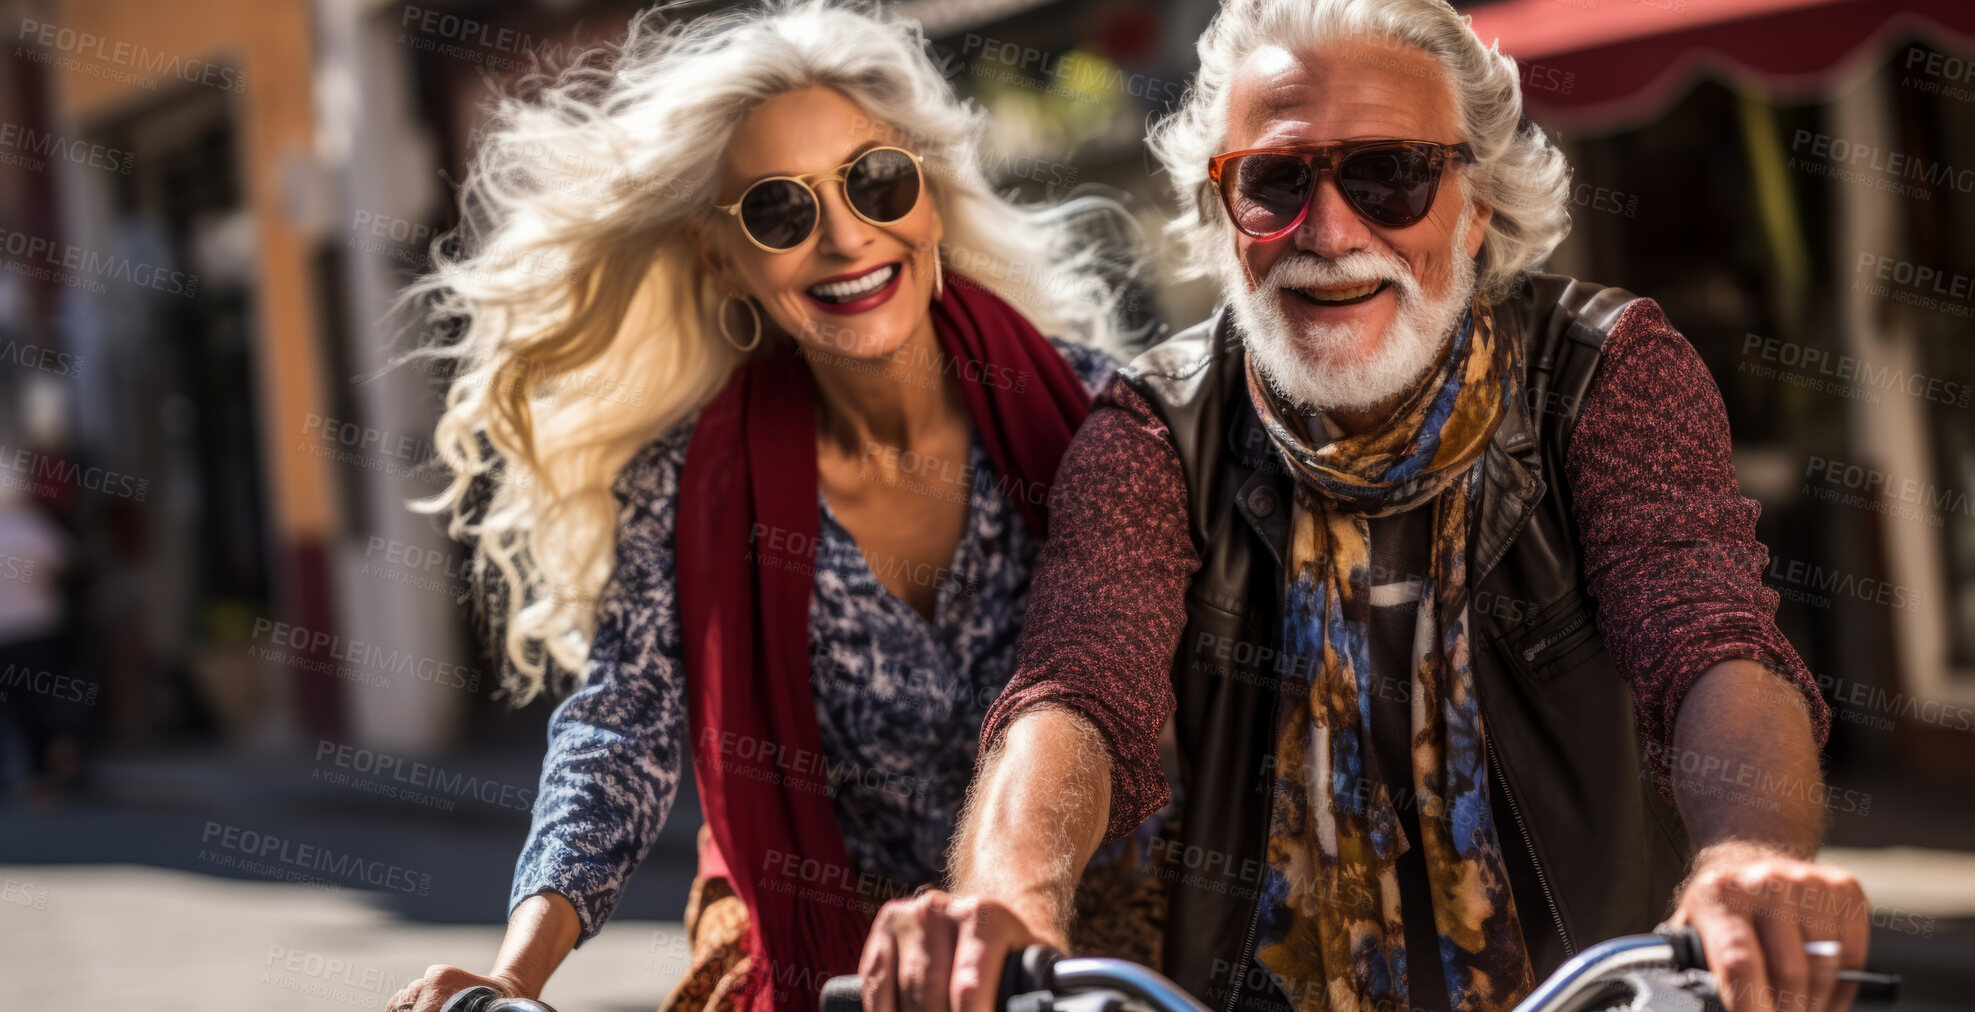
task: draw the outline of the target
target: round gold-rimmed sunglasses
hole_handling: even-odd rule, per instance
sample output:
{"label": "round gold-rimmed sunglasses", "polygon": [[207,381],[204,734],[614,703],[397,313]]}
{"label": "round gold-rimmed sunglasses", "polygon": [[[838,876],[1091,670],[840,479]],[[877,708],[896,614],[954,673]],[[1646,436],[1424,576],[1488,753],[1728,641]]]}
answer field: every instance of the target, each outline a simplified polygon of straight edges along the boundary
{"label": "round gold-rimmed sunglasses", "polygon": [[814,233],[820,220],[820,196],[817,188],[833,179],[840,184],[847,205],[858,218],[878,227],[893,224],[906,217],[917,204],[923,187],[920,155],[898,147],[880,146],[864,151],[833,170],[797,176],[773,176],[754,181],[734,203],[716,207],[737,218],[746,237],[758,247],[769,252],[786,252],[802,244]]}

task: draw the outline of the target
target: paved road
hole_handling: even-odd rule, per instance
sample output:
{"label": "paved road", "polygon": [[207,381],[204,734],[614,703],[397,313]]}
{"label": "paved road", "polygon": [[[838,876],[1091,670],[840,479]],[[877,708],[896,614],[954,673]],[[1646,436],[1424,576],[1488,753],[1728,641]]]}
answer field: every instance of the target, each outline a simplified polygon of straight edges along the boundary
{"label": "paved road", "polygon": [[[490,961],[500,942],[500,927],[436,925],[400,919],[381,907],[372,893],[282,883],[241,881],[188,872],[127,865],[0,865],[0,1001],[0,1007],[28,1012],[346,1012],[381,1009],[392,993],[434,961],[479,968]],[[543,998],[564,1012],[652,1012],[683,971],[688,953],[679,923],[612,920],[597,937],[573,953],[552,980]]]}
{"label": "paved road", "polygon": [[[93,764],[87,789],[49,808],[0,807],[0,1012],[268,1012],[373,1010],[431,962],[484,968],[498,948],[507,890],[528,816],[498,793],[384,790],[392,783],[339,777],[336,763],[308,750],[297,754],[180,753],[127,755]],[[1839,820],[1827,858],[1858,871],[1875,903],[1872,963],[1909,976],[1908,997],[1898,1012],[1937,1012],[1975,1007],[1975,813],[1952,795],[1895,782],[1872,787],[1882,800],[1872,819]],[[677,923],[694,865],[695,801],[688,790],[603,932],[569,957],[544,996],[564,1012],[651,1012],[687,964],[689,949]],[[530,786],[537,758],[470,754],[440,760],[480,784]],[[298,873],[330,883],[329,888],[281,880]]]}
{"label": "paved road", "polygon": [[[385,906],[382,893],[218,877],[202,873],[128,865],[0,864],[0,1007],[23,1010],[181,1012],[346,1012],[381,1009],[391,994],[433,961],[484,967],[498,946],[501,929],[495,925],[447,925],[402,918]],[[1840,851],[1829,856],[1858,870],[1878,896],[1922,920],[1883,924],[1874,933],[1875,965],[1908,974],[1911,986],[1902,1012],[1934,1012],[1975,1006],[1970,990],[1975,921],[1966,916],[1975,891],[1969,855],[1922,851]],[[575,952],[553,978],[543,998],[563,1012],[650,1012],[684,970],[690,949],[677,922],[613,919],[596,938]]]}

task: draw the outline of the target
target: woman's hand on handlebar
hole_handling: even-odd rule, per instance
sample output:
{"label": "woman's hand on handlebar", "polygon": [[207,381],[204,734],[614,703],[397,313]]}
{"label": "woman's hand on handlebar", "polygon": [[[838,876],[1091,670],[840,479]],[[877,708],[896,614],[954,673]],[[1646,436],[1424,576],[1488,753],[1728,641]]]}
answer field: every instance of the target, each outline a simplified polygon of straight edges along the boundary
{"label": "woman's hand on handlebar", "polygon": [[421,977],[413,981],[393,996],[385,1007],[386,1012],[439,1012],[447,1000],[460,992],[476,986],[486,986],[494,989],[504,997],[535,997],[524,992],[519,982],[505,977],[477,975],[461,968],[442,964],[435,964],[428,967]]}
{"label": "woman's hand on handlebar", "polygon": [[1038,934],[1002,903],[930,890],[909,899],[892,900],[879,910],[859,963],[865,1012],[994,1012],[1004,959],[1011,953],[1038,942],[1064,949],[1064,941]]}

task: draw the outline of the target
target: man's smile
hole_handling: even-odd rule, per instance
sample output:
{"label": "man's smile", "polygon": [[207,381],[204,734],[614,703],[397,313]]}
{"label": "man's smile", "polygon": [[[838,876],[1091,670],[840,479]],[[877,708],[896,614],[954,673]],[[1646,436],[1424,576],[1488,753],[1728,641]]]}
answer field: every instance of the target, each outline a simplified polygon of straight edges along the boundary
{"label": "man's smile", "polygon": [[1389,287],[1390,283],[1382,280],[1363,284],[1339,288],[1293,287],[1283,289],[1303,301],[1317,306],[1348,306],[1367,301]]}

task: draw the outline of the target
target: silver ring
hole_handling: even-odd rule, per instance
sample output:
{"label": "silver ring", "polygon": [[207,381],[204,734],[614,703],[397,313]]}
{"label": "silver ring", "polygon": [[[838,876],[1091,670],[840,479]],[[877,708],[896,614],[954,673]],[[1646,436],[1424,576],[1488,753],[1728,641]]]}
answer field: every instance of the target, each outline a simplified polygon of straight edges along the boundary
{"label": "silver ring", "polygon": [[1837,958],[1841,953],[1841,943],[1836,940],[1818,940],[1805,942],[1802,949],[1808,956],[1828,958]]}

